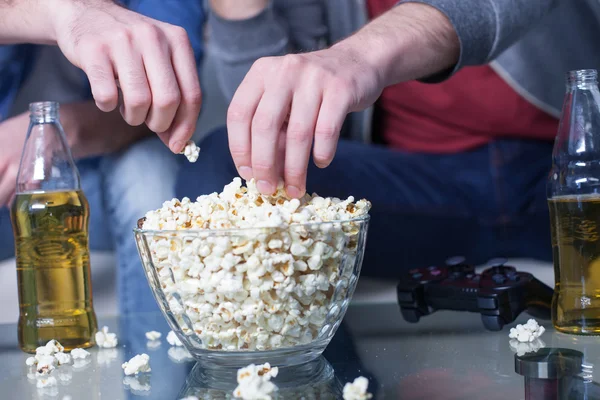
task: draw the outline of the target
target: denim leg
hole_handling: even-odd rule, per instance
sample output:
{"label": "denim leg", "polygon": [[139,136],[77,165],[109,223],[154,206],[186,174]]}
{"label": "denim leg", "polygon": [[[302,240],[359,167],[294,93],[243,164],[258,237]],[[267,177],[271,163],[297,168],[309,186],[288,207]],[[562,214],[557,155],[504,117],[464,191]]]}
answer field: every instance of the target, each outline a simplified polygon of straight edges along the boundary
{"label": "denim leg", "polygon": [[[78,162],[77,165],[81,179],[81,187],[87,198],[90,206],[89,239],[90,250],[107,251],[112,249],[113,242],[104,219],[104,211],[101,190],[101,178],[99,170],[99,159],[86,159]],[[15,253],[13,235],[9,209],[6,206],[0,209],[0,260],[14,257]]]}
{"label": "denim leg", "polygon": [[[466,256],[473,262],[481,262],[495,255],[493,229],[480,221],[493,212],[493,202],[483,201],[490,190],[489,154],[487,148],[451,156],[442,156],[404,153],[380,147],[341,141],[334,160],[328,168],[318,169],[313,164],[309,167],[308,190],[326,196],[368,198],[373,205],[363,273],[383,277],[393,277],[405,269],[444,261],[447,257],[458,254]],[[215,191],[219,191],[237,175],[228,150],[226,132],[221,129],[209,136],[201,143],[202,155],[196,164],[184,166],[180,174],[176,191],[178,196],[194,197]]]}
{"label": "denim leg", "polygon": [[132,230],[137,226],[138,219],[144,216],[147,211],[161,207],[163,202],[173,198],[175,181],[180,165],[181,156],[174,155],[158,138],[152,137],[139,142],[120,153],[103,158],[101,168],[104,180],[104,192],[109,224],[115,238],[118,263],[117,284],[120,311],[124,313],[152,311],[157,311],[158,307],[147,282],[138,254]]}

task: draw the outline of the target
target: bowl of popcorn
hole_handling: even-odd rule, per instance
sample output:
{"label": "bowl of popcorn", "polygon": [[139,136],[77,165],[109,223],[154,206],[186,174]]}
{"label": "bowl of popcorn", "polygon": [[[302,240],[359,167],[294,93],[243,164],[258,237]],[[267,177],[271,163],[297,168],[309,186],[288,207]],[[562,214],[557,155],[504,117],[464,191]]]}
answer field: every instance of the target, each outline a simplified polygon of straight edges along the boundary
{"label": "bowl of popcorn", "polygon": [[157,302],[171,327],[190,353],[204,364],[235,367],[265,362],[280,366],[289,366],[311,361],[322,353],[335,333],[344,316],[358,281],[367,237],[370,203],[365,200],[326,198],[308,194],[300,199],[288,199],[281,187],[272,197],[260,194],[252,180],[244,187],[240,178],[236,178],[220,192],[201,196],[194,202],[187,199],[166,201],[161,209],[148,212],[134,231],[137,246],[147,278]]}

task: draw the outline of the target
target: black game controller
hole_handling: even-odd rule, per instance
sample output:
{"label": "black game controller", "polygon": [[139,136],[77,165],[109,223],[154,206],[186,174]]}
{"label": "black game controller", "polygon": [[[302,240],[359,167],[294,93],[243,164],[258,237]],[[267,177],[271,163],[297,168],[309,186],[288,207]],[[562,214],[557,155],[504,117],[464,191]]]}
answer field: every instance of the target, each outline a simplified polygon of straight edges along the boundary
{"label": "black game controller", "polygon": [[465,264],[465,259],[461,257],[454,257],[446,261],[446,266],[439,267],[435,266],[410,270],[401,279],[397,287],[397,295],[403,317],[407,322],[417,323],[421,317],[430,314],[437,310],[451,310],[477,312],[481,314],[484,325],[488,330],[495,331],[502,330],[503,326],[514,321],[520,313],[526,310],[532,316],[542,319],[550,319],[550,308],[553,294],[553,290],[535,278],[532,274],[518,271],[513,267],[505,265],[506,259],[496,259],[489,263],[490,267],[478,275],[472,266]]}

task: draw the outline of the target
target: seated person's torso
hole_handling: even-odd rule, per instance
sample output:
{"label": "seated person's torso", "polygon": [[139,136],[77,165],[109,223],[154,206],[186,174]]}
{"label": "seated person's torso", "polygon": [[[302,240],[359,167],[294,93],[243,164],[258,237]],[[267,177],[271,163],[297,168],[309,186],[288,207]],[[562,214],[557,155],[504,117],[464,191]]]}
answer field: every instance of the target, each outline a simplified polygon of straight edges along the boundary
{"label": "seated person's torso", "polygon": [[[390,147],[411,152],[442,153],[452,153],[468,150],[486,144],[496,138],[518,138],[550,141],[555,138],[559,120],[539,109],[522,97],[511,87],[489,66],[466,67],[446,81],[438,84],[427,84],[415,81],[402,83],[386,88],[378,102],[377,121],[376,125],[380,138]],[[370,18],[374,18],[393,7],[397,0],[368,0]]]}

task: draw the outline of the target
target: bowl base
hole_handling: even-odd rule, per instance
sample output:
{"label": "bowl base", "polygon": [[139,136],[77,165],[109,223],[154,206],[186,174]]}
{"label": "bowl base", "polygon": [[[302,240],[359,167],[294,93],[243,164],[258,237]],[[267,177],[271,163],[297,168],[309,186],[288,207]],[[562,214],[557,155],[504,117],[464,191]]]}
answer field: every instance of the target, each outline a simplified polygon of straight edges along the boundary
{"label": "bowl base", "polygon": [[270,365],[282,368],[308,363],[318,358],[323,352],[327,346],[328,340],[323,343],[317,343],[313,342],[307,345],[266,351],[250,351],[242,352],[212,351],[188,349],[197,362],[204,368],[241,368],[253,364],[259,364],[270,363]]}

